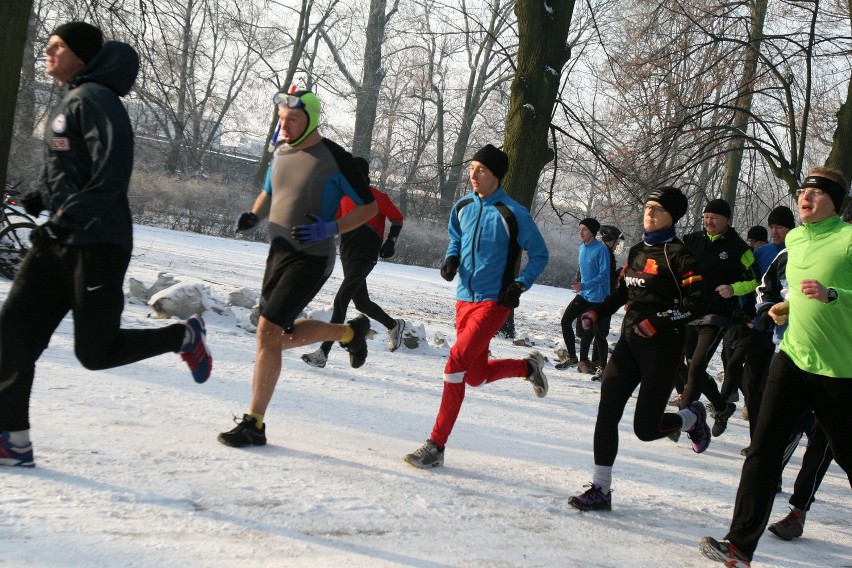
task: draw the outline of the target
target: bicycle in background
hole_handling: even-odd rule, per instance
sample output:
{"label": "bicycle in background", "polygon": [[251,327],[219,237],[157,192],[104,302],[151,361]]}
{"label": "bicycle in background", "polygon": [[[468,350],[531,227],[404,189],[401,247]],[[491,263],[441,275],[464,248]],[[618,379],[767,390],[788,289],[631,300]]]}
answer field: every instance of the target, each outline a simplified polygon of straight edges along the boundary
{"label": "bicycle in background", "polygon": [[22,193],[16,189],[17,185],[6,184],[0,205],[0,274],[10,280],[14,278],[30,246],[30,232],[37,227],[36,220],[17,206]]}

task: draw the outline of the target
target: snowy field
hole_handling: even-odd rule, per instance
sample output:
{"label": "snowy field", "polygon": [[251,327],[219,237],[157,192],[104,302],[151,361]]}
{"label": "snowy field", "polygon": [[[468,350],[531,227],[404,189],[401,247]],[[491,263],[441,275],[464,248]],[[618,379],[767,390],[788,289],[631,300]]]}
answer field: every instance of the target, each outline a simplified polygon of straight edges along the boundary
{"label": "snowy field", "polygon": [[[325,369],[308,368],[298,356],[315,348],[284,352],[282,377],[266,418],[269,446],[240,451],[217,443],[216,434],[232,427],[232,417],[248,410],[255,336],[243,328],[246,310],[212,309],[204,314],[215,362],[211,380],[197,386],[178,355],[167,355],[110,371],[88,372],[74,359],[71,317],[63,322],[38,365],[31,407],[36,469],[0,468],[0,566],[114,567],[355,566],[482,567],[537,566],[565,567],[718,566],[702,558],[696,546],[703,535],[724,536],[729,522],[749,431],[738,410],[726,431],[702,456],[692,453],[688,440],[642,443],[632,435],[632,404],[622,420],[620,453],[614,469],[612,512],[584,513],[568,508],[566,500],[591,480],[593,432],[600,387],[586,375],[552,368],[561,312],[573,293],[538,285],[524,295],[517,316],[518,331],[548,357],[549,397],[537,400],[526,381],[510,379],[470,389],[446,451],[446,467],[421,472],[400,459],[426,441],[439,406],[447,347],[433,338],[453,340],[453,284],[443,282],[437,271],[380,262],[368,281],[372,295],[392,315],[424,328],[430,344],[389,353],[385,333],[376,323],[366,366],[350,369],[346,352],[336,346]],[[128,275],[150,285],[164,271],[181,281],[203,281],[216,305],[224,308],[229,293],[241,287],[259,288],[266,250],[264,245],[137,226],[136,247]],[[833,463],[808,517],[804,538],[788,544],[766,532],[752,566],[815,567],[852,566],[852,501],[846,475]],[[140,328],[164,325],[144,303],[128,302],[123,325]],[[772,521],[787,513],[787,499],[801,462],[802,446],[783,475],[784,493],[776,499]],[[317,317],[327,317],[341,275],[338,262],[335,274],[309,308]],[[498,357],[524,357],[530,349],[495,338],[491,352]],[[0,298],[5,298],[10,283],[0,279]]]}

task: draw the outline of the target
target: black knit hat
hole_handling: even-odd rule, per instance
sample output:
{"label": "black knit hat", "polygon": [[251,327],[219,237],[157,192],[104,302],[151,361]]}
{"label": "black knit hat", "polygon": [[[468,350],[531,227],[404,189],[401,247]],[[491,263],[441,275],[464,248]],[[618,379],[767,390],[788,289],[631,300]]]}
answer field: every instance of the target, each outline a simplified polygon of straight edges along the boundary
{"label": "black knit hat", "polygon": [[477,161],[485,165],[500,181],[506,174],[508,169],[509,163],[507,154],[490,144],[488,144],[476,152],[472,158],[472,161]]}
{"label": "black knit hat", "polygon": [[705,207],[703,211],[705,213],[717,214],[725,217],[729,219],[732,217],[732,211],[730,205],[726,200],[720,198],[711,200]]}
{"label": "black knit hat", "polygon": [[686,197],[680,189],[670,186],[664,186],[655,189],[646,197],[645,202],[653,201],[658,203],[673,217],[673,225],[686,214],[688,206],[688,202]]}
{"label": "black knit hat", "polygon": [[795,222],[794,215],[791,209],[783,205],[775,208],[769,213],[767,224],[770,225],[779,225],[791,229],[795,228]]}
{"label": "black knit hat", "polygon": [[61,25],[52,31],[51,35],[59,36],[76,56],[87,65],[97,53],[102,49],[104,41],[102,33],[100,29],[92,25],[85,22],[74,21]]}
{"label": "black knit hat", "polygon": [[591,231],[593,235],[596,235],[600,229],[601,225],[596,219],[592,218],[585,218],[578,223],[581,225],[585,225],[589,231]]}
{"label": "black knit hat", "polygon": [[768,241],[768,233],[766,228],[762,226],[758,225],[750,228],[747,233],[747,239],[755,241],[761,241],[765,242]]}

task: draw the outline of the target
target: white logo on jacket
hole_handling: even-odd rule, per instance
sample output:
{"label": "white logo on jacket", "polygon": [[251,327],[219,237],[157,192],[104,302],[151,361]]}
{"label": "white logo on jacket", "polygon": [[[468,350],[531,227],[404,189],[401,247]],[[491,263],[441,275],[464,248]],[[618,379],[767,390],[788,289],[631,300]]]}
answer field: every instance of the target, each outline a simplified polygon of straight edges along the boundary
{"label": "white logo on jacket", "polygon": [[64,114],[58,114],[54,119],[51,125],[53,132],[60,134],[65,132],[67,128],[67,120]]}

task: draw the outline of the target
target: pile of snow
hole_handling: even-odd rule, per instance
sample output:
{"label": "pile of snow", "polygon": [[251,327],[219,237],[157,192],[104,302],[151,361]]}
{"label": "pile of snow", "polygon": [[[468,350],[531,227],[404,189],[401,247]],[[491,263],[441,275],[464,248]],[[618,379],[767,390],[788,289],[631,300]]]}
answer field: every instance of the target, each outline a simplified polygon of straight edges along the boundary
{"label": "pile of snow", "polygon": [[[523,357],[533,348],[548,356],[549,395],[538,400],[527,382],[508,378],[468,392],[446,452],[446,466],[430,471],[415,470],[400,459],[428,438],[441,400],[443,368],[454,336],[454,283],[445,283],[435,271],[380,262],[368,280],[372,298],[396,318],[404,318],[418,347],[388,351],[386,331],[374,322],[367,363],[357,371],[348,366],[348,354],[335,345],[325,369],[310,368],[298,358],[316,345],[283,353],[281,379],[266,417],[268,446],[238,450],[218,444],[216,436],[247,410],[256,348],[251,317],[265,264],[265,245],[137,226],[123,326],[147,329],[169,324],[148,304],[156,297],[161,311],[203,306],[214,363],[211,380],[197,386],[179,356],[169,354],[121,368],[97,372],[85,371],[73,357],[73,320],[65,318],[38,364],[31,406],[36,469],[0,468],[0,564],[11,566],[115,567],[350,566],[716,566],[702,558],[696,547],[702,535],[724,536],[730,519],[749,428],[736,413],[727,430],[703,455],[693,454],[687,441],[642,443],[632,434],[632,400],[620,425],[620,453],[614,469],[613,512],[582,513],[567,507],[566,498],[583,490],[593,470],[592,440],[600,386],[575,370],[559,371],[552,366],[561,343],[560,315],[573,293],[537,285],[523,295],[515,320],[522,346],[500,337],[491,342],[494,357]],[[759,545],[753,566],[815,567],[852,565],[849,484],[844,473],[833,463],[808,517],[804,538],[788,544],[767,533]],[[341,277],[340,266],[305,314],[327,320]],[[776,499],[772,519],[782,517],[803,453],[801,447],[784,473],[784,493]],[[8,294],[9,282],[1,281],[0,300]]]}

